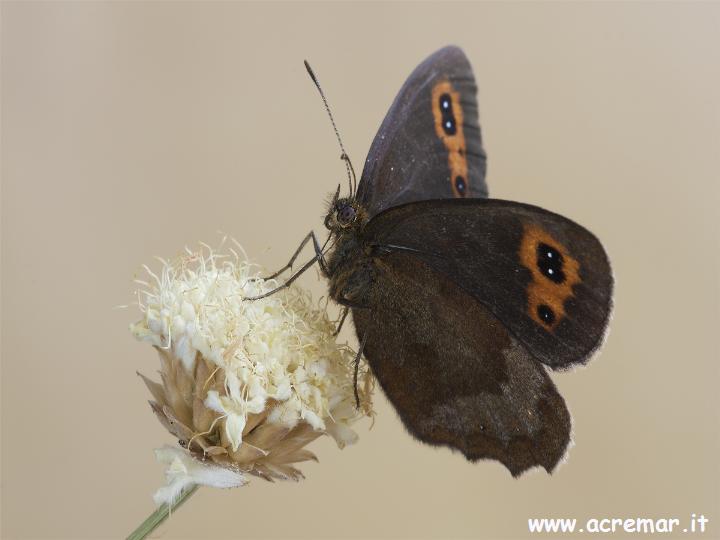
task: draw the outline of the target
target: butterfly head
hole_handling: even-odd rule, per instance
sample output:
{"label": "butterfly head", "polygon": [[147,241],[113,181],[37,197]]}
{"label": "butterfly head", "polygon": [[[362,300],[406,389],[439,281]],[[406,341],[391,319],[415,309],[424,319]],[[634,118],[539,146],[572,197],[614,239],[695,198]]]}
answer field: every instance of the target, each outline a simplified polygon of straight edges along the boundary
{"label": "butterfly head", "polygon": [[336,198],[334,202],[331,206],[325,220],[325,224],[326,228],[332,231],[338,231],[350,228],[357,222],[360,214],[360,210],[355,201],[350,198]]}

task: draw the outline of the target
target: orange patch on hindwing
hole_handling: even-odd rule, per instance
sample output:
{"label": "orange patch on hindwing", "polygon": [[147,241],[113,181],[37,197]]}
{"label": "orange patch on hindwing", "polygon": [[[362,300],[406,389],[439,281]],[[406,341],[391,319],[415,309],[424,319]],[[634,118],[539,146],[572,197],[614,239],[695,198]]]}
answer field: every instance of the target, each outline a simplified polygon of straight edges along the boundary
{"label": "orange patch on hindwing", "polygon": [[432,90],[432,108],[436,134],[442,141],[448,152],[448,163],[450,171],[450,181],[453,192],[456,197],[466,197],[469,191],[468,169],[466,155],[466,146],[463,128],[463,112],[460,100],[460,94],[454,90],[450,82],[445,80],[435,84]]}
{"label": "orange patch on hindwing", "polygon": [[573,286],[581,282],[579,273],[580,263],[571,256],[566,247],[552,237],[547,231],[536,225],[525,225],[519,252],[521,263],[530,270],[532,279],[527,287],[527,307],[529,316],[536,322],[548,330],[554,330],[566,314],[564,304],[573,294]]}

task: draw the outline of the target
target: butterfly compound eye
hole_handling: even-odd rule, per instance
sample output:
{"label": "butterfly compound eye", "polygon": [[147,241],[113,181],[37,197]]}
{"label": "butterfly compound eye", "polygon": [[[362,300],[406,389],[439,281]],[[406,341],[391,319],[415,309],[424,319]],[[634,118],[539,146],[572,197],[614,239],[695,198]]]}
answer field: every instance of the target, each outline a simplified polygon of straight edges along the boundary
{"label": "butterfly compound eye", "polygon": [[337,213],[337,217],[338,221],[342,224],[347,224],[351,223],[354,219],[356,214],[355,209],[350,205],[345,205],[338,208]]}

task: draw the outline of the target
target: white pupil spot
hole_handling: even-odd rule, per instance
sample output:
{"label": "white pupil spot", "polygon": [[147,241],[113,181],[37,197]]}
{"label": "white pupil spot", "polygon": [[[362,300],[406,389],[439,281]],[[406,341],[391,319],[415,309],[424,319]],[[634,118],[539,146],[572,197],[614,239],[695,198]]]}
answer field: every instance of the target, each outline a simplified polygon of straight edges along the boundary
{"label": "white pupil spot", "polygon": [[553,269],[550,268],[546,271],[548,271],[548,274],[552,275],[554,273]]}
{"label": "white pupil spot", "polygon": [[547,252],[547,256],[548,258],[552,258],[553,256],[552,252]]}
{"label": "white pupil spot", "polygon": [[447,121],[446,123],[446,127],[449,128],[451,128],[451,121]]}
{"label": "white pupil spot", "polygon": [[446,99],[446,101],[443,101],[442,106],[445,109],[449,108],[449,103]]}

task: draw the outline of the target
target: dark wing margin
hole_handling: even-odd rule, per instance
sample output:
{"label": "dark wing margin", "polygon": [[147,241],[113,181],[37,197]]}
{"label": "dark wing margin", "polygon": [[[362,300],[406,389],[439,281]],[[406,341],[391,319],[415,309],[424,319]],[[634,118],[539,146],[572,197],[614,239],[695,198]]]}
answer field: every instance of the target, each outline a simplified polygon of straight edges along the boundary
{"label": "dark wing margin", "polygon": [[537,465],[551,472],[563,457],[570,441],[571,419],[565,404],[545,370],[487,309],[455,284],[408,253],[392,253],[378,263],[374,284],[368,299],[373,309],[352,309],[358,339],[368,335],[364,353],[375,375],[410,433],[427,444],[447,446],[460,451],[469,460],[491,459],[499,461],[515,476]]}
{"label": "dark wing margin", "polygon": [[487,197],[488,191],[485,180],[486,160],[478,117],[477,90],[471,66],[461,48],[450,46],[437,51],[420,64],[407,79],[391,106],[374,139],[365,164],[358,190],[358,200],[372,216],[389,207],[412,201],[440,198],[465,197]]}
{"label": "dark wing margin", "polygon": [[[569,219],[534,206],[514,202],[489,199],[420,201],[388,209],[371,220],[363,233],[368,243],[402,248],[437,272],[455,283],[487,308],[536,359],[556,370],[585,362],[602,343],[612,310],[613,278],[609,260],[602,245],[594,235]],[[467,326],[476,324],[468,319]]]}

